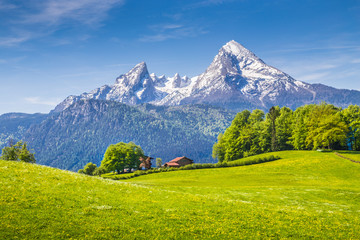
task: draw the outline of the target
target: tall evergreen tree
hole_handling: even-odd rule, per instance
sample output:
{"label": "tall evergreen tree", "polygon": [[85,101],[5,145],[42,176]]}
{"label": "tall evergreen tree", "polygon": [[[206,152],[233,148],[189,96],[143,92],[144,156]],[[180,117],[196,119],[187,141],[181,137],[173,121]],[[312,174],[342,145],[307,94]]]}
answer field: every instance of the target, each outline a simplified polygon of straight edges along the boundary
{"label": "tall evergreen tree", "polygon": [[276,131],[276,120],[280,115],[280,110],[278,106],[276,106],[271,107],[267,116],[270,120],[271,126],[271,151],[277,151],[278,149],[278,143]]}

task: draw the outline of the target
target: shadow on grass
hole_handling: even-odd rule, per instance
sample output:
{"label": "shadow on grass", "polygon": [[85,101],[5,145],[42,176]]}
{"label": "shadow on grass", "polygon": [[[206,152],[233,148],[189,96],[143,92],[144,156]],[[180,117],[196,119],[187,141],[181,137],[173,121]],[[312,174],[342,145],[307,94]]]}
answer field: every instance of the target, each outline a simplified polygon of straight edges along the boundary
{"label": "shadow on grass", "polygon": [[338,152],[341,154],[341,153],[344,154],[352,154],[357,155],[355,154],[360,154],[360,151],[346,150],[343,150],[339,151],[335,151]]}

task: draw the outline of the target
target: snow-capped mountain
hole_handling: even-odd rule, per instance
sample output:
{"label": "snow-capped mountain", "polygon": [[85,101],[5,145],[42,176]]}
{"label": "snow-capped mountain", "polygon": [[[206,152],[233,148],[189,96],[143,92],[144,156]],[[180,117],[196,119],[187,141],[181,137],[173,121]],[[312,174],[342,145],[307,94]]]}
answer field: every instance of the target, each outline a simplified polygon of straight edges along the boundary
{"label": "snow-capped mountain", "polygon": [[54,111],[59,112],[65,109],[76,101],[83,99],[99,99],[116,101],[133,105],[144,103],[159,105],[210,104],[236,110],[260,108],[267,109],[274,105],[286,106],[293,108],[306,104],[324,101],[340,106],[360,103],[360,92],[351,90],[341,90],[318,84],[310,84],[296,80],[287,74],[265,63],[253,53],[240,44],[234,41],[230,41],[221,48],[208,68],[201,75],[190,78],[177,74],[173,77],[158,76],[149,73],[145,62],[140,63],[127,73],[118,77],[114,85],[110,86],[104,86],[79,96],[70,96],[57,106]]}
{"label": "snow-capped mountain", "polygon": [[183,98],[188,96],[191,91],[191,83],[195,83],[197,77],[189,79],[187,76],[181,77],[177,72],[174,77],[166,77],[163,75],[158,77],[154,74],[149,74],[146,64],[147,63],[141,62],[127,73],[119,76],[116,80],[114,85],[111,86],[105,85],[88,93],[84,93],[79,96],[72,95],[68,97],[54,109],[54,112],[61,112],[75,102],[82,99],[95,99],[116,101],[132,105],[135,105],[143,103],[151,103],[157,105],[178,105]]}

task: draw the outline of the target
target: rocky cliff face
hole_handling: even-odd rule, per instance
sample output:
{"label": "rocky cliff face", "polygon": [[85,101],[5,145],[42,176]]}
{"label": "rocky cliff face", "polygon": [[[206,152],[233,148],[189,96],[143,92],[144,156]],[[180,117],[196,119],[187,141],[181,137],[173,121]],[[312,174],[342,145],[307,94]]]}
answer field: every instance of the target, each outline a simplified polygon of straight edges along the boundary
{"label": "rocky cliff face", "polygon": [[258,108],[266,110],[274,105],[287,106],[293,108],[306,104],[317,103],[324,101],[339,106],[344,107],[350,104],[360,104],[360,91],[341,90],[318,84],[310,84],[296,80],[287,74],[273,67],[268,65],[253,53],[240,44],[234,41],[230,41],[220,49],[213,61],[204,73],[192,78],[182,77],[178,74],[169,78],[162,76],[158,77],[154,74],[149,74],[146,64],[143,62],[137,65],[127,73],[117,78],[115,84],[111,86],[105,86],[79,96],[70,96],[57,106],[54,111],[59,112],[65,109],[75,102],[81,99],[96,99],[111,100],[132,105],[147,103],[170,106],[192,104],[209,104],[219,106],[237,111]]}

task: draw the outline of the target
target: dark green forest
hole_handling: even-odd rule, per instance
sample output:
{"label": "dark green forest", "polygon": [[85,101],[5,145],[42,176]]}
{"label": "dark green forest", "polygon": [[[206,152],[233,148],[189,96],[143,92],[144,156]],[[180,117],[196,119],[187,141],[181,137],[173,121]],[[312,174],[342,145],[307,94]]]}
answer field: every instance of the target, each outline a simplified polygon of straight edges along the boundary
{"label": "dark green forest", "polygon": [[232,122],[231,126],[223,133],[219,134],[217,143],[213,145],[213,156],[220,162],[233,161],[245,157],[261,153],[273,151],[291,150],[345,149],[356,150],[360,150],[360,108],[356,105],[351,105],[344,109],[342,109],[330,104],[323,103],[302,106],[293,111],[287,107],[272,107],[266,115],[262,110],[255,109],[251,112],[247,110],[238,113]]}
{"label": "dark green forest", "polygon": [[[165,106],[156,106],[148,104],[132,106],[110,101],[89,100],[79,101],[61,113],[45,115],[37,114],[7,114],[0,116],[0,138],[2,147],[7,146],[12,138],[14,143],[18,140],[27,141],[29,149],[34,150],[37,163],[70,170],[78,170],[90,161],[99,165],[108,146],[120,142],[133,142],[141,147],[145,154],[155,158],[160,157],[165,162],[177,157],[185,155],[199,163],[230,161],[261,153],[280,150],[347,149],[360,150],[360,111],[358,105],[351,105],[344,109],[326,103],[307,105],[298,108],[294,111],[286,107],[272,107],[266,114],[263,110],[243,111],[237,114],[223,109],[206,105],[188,105],[171,107]],[[211,159],[211,151],[215,160]]]}
{"label": "dark green forest", "polygon": [[50,116],[40,124],[33,125],[25,134],[24,139],[35,152],[37,163],[64,169],[77,170],[83,167],[86,163],[91,162],[99,166],[101,161],[108,146],[120,142],[133,142],[141,147],[146,155],[156,158],[161,157],[164,162],[183,155],[195,160],[197,163],[214,161],[211,157],[212,146],[216,140],[217,135],[228,127],[235,115],[234,113],[220,108],[203,105],[194,105],[169,107],[146,104],[138,106],[132,106],[110,101],[88,100],[78,102],[62,112]]}
{"label": "dark green forest", "polygon": [[14,113],[8,113],[0,116],[0,149],[11,144],[15,144],[17,141],[22,140],[24,135],[31,125],[40,123],[48,117],[48,114],[43,114],[35,113],[37,114]]}

